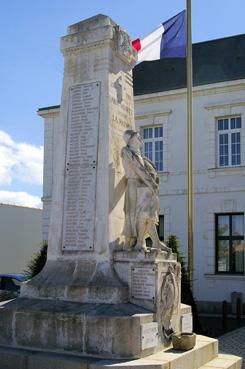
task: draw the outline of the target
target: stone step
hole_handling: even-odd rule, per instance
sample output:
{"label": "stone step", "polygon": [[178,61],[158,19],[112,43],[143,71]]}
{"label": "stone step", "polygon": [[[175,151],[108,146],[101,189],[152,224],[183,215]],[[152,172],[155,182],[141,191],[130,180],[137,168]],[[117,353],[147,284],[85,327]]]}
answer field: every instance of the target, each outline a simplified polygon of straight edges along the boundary
{"label": "stone step", "polygon": [[76,354],[93,356],[107,358],[137,358],[152,354],[157,351],[158,341],[157,337],[155,345],[146,348],[142,346],[141,327],[148,323],[152,323],[154,319],[154,314],[140,307],[130,304],[116,304],[112,305],[104,304],[85,304],[63,301],[17,298],[17,299],[0,303],[0,345],[12,347],[23,347],[29,349],[51,350]]}
{"label": "stone step", "polygon": [[[119,360],[99,359],[88,357],[50,352],[43,352],[35,350],[17,349],[0,346],[0,355],[1,361],[0,369],[110,369],[193,369],[202,368],[209,369],[208,362],[212,364],[217,357],[218,341],[214,339],[202,336],[197,336],[197,342],[195,348],[189,351],[184,352],[176,351],[170,348],[144,358],[133,360]],[[234,367],[231,366],[226,368],[236,369],[240,369],[240,366]],[[239,363],[239,360],[233,362],[230,358],[230,364]],[[224,356],[219,354],[218,358],[222,358]],[[224,355],[229,357],[229,355]]]}
{"label": "stone step", "polygon": [[108,369],[112,369],[111,366],[115,369],[160,369],[196,369],[204,365],[208,362],[214,359],[218,354],[218,341],[215,339],[199,335],[198,335],[195,347],[191,350],[185,352],[181,351],[174,350],[173,348],[169,348],[152,355],[139,359],[122,363],[114,363],[113,365],[109,364],[109,365],[104,364],[103,367],[99,363],[93,364],[93,367],[90,366],[90,369]]}
{"label": "stone step", "polygon": [[242,367],[242,358],[233,355],[223,354],[219,354],[218,357],[217,357],[209,362],[203,366],[198,369],[241,369]]}

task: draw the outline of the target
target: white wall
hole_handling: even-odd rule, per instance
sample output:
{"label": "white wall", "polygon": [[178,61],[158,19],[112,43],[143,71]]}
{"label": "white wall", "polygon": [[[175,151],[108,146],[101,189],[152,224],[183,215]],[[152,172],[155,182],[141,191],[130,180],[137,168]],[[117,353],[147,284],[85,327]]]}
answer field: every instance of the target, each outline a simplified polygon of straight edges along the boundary
{"label": "white wall", "polygon": [[21,272],[26,268],[26,264],[34,252],[36,252],[40,249],[40,245],[42,241],[42,210],[18,206],[0,204],[0,273],[17,273]]}
{"label": "white wall", "polygon": [[[225,299],[230,302],[230,292],[235,291],[243,292],[245,297],[245,276],[215,275],[215,213],[230,212],[245,212],[245,80],[213,84],[194,88],[193,117],[193,149],[194,191],[194,293],[197,300],[202,301],[221,301]],[[134,97],[135,105],[136,125],[139,131],[146,126],[163,125],[164,135],[164,172],[160,174],[161,185],[160,192],[161,213],[164,214],[165,226],[165,235],[174,234],[180,239],[183,251],[187,257],[187,134],[186,93],[184,89]],[[240,167],[232,168],[217,168],[216,161],[216,117],[236,115],[242,116],[242,153],[242,162]]]}

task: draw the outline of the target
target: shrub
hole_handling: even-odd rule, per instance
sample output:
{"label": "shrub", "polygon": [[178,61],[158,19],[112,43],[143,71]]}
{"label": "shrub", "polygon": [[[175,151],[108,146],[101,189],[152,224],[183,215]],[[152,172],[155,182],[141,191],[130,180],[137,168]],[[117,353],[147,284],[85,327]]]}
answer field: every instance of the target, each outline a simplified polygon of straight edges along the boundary
{"label": "shrub", "polygon": [[39,251],[33,254],[31,258],[27,264],[27,269],[23,272],[27,274],[29,278],[32,278],[40,272],[43,268],[46,262],[47,258],[47,253],[48,245],[47,241],[43,241],[43,242]]}

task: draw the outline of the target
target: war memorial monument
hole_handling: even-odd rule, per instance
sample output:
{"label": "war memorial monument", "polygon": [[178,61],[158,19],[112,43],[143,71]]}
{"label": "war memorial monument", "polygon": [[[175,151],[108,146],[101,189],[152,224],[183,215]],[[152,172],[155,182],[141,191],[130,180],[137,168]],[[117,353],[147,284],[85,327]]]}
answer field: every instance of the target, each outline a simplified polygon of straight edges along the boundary
{"label": "war memorial monument", "polygon": [[[218,354],[218,340],[198,335],[194,348],[187,351],[180,351],[172,349],[172,336],[187,333],[193,338],[191,307],[181,304],[181,269],[176,257],[166,245],[159,240],[156,230],[159,208],[158,190],[159,180],[153,164],[141,154],[142,139],[134,129],[134,103],[131,71],[137,59],[129,36],[107,16],[99,15],[68,27],[68,33],[61,41],[61,50],[64,56],[64,74],[59,125],[55,126],[55,158],[51,216],[47,262],[42,272],[24,285],[19,298],[0,304],[0,369],[93,369],[111,367],[150,369],[240,368],[240,358]],[[152,241],[152,247],[148,249],[144,240],[149,236]],[[227,366],[220,366],[223,361]]]}

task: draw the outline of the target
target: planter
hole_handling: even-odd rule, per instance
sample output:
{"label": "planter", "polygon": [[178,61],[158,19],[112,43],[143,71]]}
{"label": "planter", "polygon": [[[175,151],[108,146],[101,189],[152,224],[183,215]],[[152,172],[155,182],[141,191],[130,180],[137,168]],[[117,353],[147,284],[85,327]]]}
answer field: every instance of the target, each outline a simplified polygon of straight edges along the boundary
{"label": "planter", "polygon": [[174,335],[172,336],[172,340],[173,348],[177,350],[186,351],[191,349],[195,346],[196,342],[196,334],[194,333],[180,333],[182,334]]}

